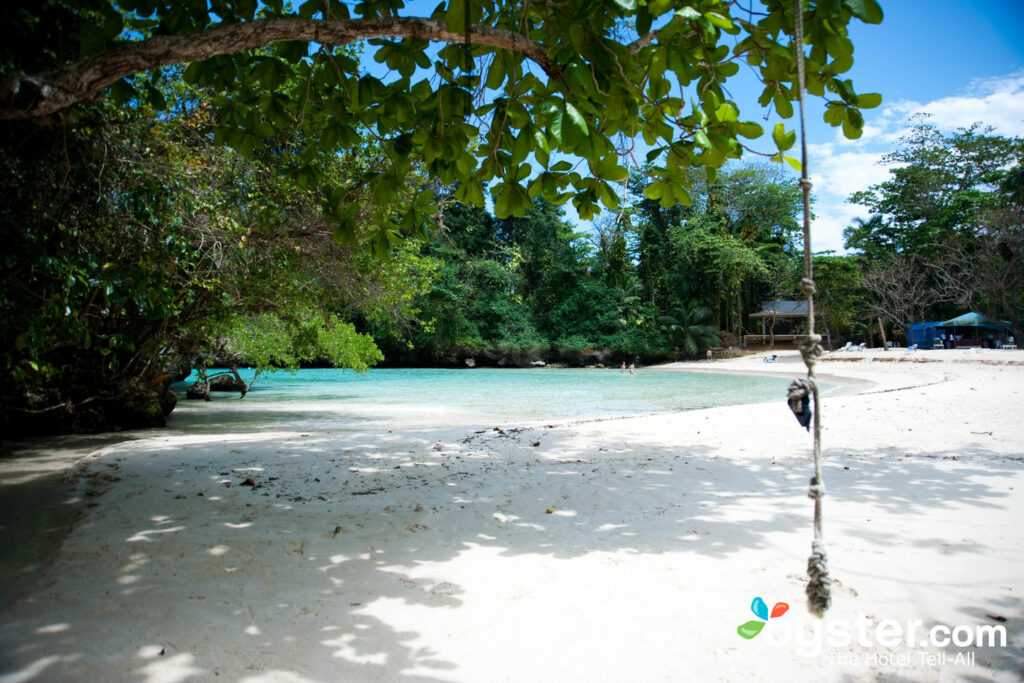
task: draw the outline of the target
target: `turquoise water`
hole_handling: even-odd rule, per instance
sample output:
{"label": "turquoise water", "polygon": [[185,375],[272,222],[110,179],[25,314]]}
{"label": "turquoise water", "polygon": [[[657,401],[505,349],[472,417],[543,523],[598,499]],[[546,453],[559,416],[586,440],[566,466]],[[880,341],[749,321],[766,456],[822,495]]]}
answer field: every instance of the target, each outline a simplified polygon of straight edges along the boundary
{"label": "turquoise water", "polygon": [[[364,374],[338,369],[307,369],[294,374],[286,372],[262,373],[243,401],[235,394],[214,394],[214,403],[231,402],[234,410],[248,409],[258,412],[268,409],[326,410],[383,416],[393,413],[411,414],[422,413],[485,417],[505,422],[589,418],[644,414],[745,403],[785,400],[788,378],[641,369],[636,376],[622,375],[618,369],[476,369],[376,369]],[[174,387],[182,392],[194,377]],[[253,371],[242,371],[243,379],[250,380]]]}

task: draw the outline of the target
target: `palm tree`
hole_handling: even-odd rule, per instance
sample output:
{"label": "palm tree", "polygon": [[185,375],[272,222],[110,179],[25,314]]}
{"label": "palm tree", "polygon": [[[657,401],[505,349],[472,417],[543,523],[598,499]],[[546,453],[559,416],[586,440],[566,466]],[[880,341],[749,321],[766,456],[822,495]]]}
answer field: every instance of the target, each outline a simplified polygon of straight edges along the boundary
{"label": "palm tree", "polygon": [[721,344],[716,328],[706,323],[711,313],[709,308],[700,304],[689,303],[674,309],[673,314],[659,317],[659,322],[664,332],[673,345],[680,349],[688,356],[693,357],[698,355],[700,351]]}

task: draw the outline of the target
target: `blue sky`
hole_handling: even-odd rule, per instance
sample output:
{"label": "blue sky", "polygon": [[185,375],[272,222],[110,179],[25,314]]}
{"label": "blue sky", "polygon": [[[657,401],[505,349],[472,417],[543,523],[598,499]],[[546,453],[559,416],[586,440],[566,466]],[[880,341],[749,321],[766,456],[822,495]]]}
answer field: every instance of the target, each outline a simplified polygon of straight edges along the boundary
{"label": "blue sky", "polygon": [[881,25],[856,24],[850,33],[855,46],[855,65],[850,73],[858,92],[879,92],[884,96],[882,106],[865,112],[865,133],[860,140],[850,141],[821,121],[820,106],[809,117],[810,172],[816,198],[812,245],[815,250],[831,249],[842,252],[842,230],[856,216],[867,216],[866,209],[844,202],[849,193],[886,179],[887,171],[879,162],[882,155],[894,149],[911,116],[918,112],[930,113],[932,123],[948,132],[977,121],[994,127],[997,135],[1024,136],[1024,0],[880,0],[886,17]]}

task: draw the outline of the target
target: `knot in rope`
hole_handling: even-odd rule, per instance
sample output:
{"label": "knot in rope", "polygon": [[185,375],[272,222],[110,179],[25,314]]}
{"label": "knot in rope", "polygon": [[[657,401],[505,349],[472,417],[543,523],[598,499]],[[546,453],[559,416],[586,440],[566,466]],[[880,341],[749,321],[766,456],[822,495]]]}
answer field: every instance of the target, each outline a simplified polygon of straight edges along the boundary
{"label": "knot in rope", "polygon": [[808,497],[815,500],[819,499],[825,495],[825,488],[823,483],[819,482],[818,478],[815,476],[810,478],[810,484],[808,492]]}
{"label": "knot in rope", "polygon": [[800,351],[804,362],[810,371],[812,371],[817,359],[824,354],[824,350],[821,344],[821,336],[816,334],[810,334],[800,342]]}
{"label": "knot in rope", "polygon": [[804,379],[796,379],[789,385],[787,399],[791,409],[800,424],[809,431],[812,414],[810,406],[810,396],[814,393],[816,385],[812,377]]}
{"label": "knot in rope", "polygon": [[814,381],[808,377],[803,379],[796,379],[792,381],[788,388],[788,400],[792,409],[796,411],[798,404],[805,398],[809,396],[813,393],[815,386]]}
{"label": "knot in rope", "polygon": [[806,193],[810,193],[812,187],[812,183],[810,179],[801,177],[798,182],[801,189]]}
{"label": "knot in rope", "polygon": [[811,279],[807,278],[801,278],[801,289],[804,295],[809,297],[813,296],[816,292],[816,286],[815,282]]}
{"label": "knot in rope", "polygon": [[808,561],[807,569],[809,577],[809,582],[806,588],[806,592],[808,599],[808,606],[812,612],[820,616],[831,606],[831,587],[832,581],[829,575],[827,554],[824,541],[816,538],[812,543],[812,553]]}

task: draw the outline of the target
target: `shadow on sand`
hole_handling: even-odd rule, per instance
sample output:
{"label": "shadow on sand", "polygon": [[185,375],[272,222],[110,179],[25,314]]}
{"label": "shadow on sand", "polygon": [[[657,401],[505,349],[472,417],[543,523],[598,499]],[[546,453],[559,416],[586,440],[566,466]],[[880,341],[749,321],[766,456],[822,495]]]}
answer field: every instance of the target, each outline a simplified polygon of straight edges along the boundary
{"label": "shadow on sand", "polygon": [[[0,630],[0,680],[204,680],[220,674],[220,655],[252,660],[251,673],[285,681],[309,681],[310,658],[331,661],[332,680],[449,681],[458,664],[416,644],[419,633],[402,630],[367,612],[366,606],[382,599],[442,612],[462,606],[466,588],[446,576],[425,576],[421,568],[451,562],[470,547],[493,552],[495,573],[503,572],[501,559],[526,555],[570,559],[596,552],[691,553],[724,559],[742,549],[772,549],[771,533],[807,524],[806,464],[728,460],[698,446],[680,452],[645,443],[651,457],[635,458],[636,443],[597,453],[582,450],[558,430],[482,426],[391,432],[364,428],[385,418],[339,423],[337,414],[281,411],[254,431],[249,420],[222,415],[193,422],[187,438],[174,429],[139,433],[109,448],[82,473],[103,483],[63,547],[62,561],[44,572],[35,561],[33,592],[5,607]],[[832,494],[869,502],[882,519],[921,514],[953,503],[1000,512],[1006,493],[979,479],[1021,474],[1022,461],[978,449],[969,453],[917,453],[883,457],[869,451],[835,454],[826,466]],[[67,488],[29,482],[3,486],[5,534],[15,510],[40,506],[40,495],[62,497],[39,508],[50,511],[66,503]],[[911,552],[914,547],[931,547],[941,539],[902,536],[883,523],[848,530],[849,536]],[[962,607],[983,623],[996,608],[1010,634],[1024,632],[1024,604],[1007,598],[993,608]],[[1020,673],[1024,664],[1019,647],[977,663],[990,673]],[[53,618],[52,600],[76,612],[83,604],[97,606],[87,621]],[[977,554],[977,547],[960,543],[948,552]]]}

